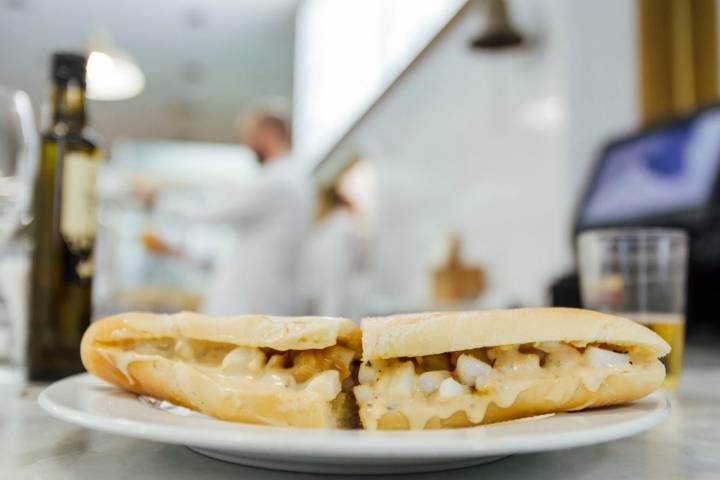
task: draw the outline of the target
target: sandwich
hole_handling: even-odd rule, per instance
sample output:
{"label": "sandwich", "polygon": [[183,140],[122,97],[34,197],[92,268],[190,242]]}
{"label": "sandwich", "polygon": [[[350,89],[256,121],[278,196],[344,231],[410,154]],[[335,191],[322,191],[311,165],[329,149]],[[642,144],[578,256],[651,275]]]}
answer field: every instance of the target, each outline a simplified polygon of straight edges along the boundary
{"label": "sandwich", "polygon": [[358,372],[359,385],[354,388],[362,424],[365,429],[428,429],[472,426],[545,414],[618,404],[638,399],[657,389],[665,378],[665,369],[659,358],[669,353],[670,347],[662,338],[644,326],[623,318],[587,310],[560,308],[530,308],[511,310],[409,314],[378,318],[367,318],[362,321],[363,362]]}
{"label": "sandwich", "polygon": [[128,391],[168,401],[224,420],[280,426],[334,428],[352,428],[357,426],[357,408],[351,393],[360,356],[360,330],[352,321],[340,318],[320,317],[278,317],[263,315],[216,317],[184,312],[172,315],[137,313],[120,314],[93,323],[85,333],[81,345],[82,362],[87,370],[106,381]]}

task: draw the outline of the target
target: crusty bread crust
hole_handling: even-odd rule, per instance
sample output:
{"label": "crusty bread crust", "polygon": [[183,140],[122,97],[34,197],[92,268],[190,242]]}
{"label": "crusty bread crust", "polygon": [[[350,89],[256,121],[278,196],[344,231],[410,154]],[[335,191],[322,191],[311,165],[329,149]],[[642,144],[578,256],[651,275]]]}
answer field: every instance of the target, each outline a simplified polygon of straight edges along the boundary
{"label": "crusty bread crust", "polygon": [[252,347],[266,347],[281,351],[291,350],[321,349],[340,343],[359,351],[361,333],[356,324],[349,319],[330,317],[283,317],[264,315],[212,316],[189,312],[183,312],[171,315],[136,312],[130,312],[113,316],[92,324],[88,331],[97,340],[105,342],[127,339],[170,338],[180,337]]}
{"label": "crusty bread crust", "polygon": [[[649,366],[639,370],[634,370],[609,376],[596,392],[591,392],[576,378],[571,377],[539,380],[532,386],[520,394],[512,405],[502,408],[491,402],[481,424],[487,424],[545,414],[599,407],[630,402],[642,398],[659,388],[665,376],[665,369],[661,362],[656,360]],[[427,422],[425,428],[453,428],[474,426],[463,410],[445,419],[434,417]],[[402,428],[403,422],[396,413],[386,418],[381,417],[378,421],[378,429]],[[556,396],[549,394],[559,388],[572,393],[565,398],[554,399]],[[364,410],[360,409],[360,416],[364,424],[370,423],[363,416]],[[410,428],[408,424],[403,428]],[[429,403],[428,408],[433,408]]]}
{"label": "crusty bread crust", "polygon": [[197,369],[184,363],[160,358],[153,361],[141,361],[132,363],[128,370],[136,385],[133,390],[139,393],[162,399],[202,412],[220,419],[239,422],[283,426],[326,428],[340,427],[333,416],[331,402],[324,401],[316,393],[263,388],[259,381],[230,388],[220,383],[217,376]]}
{"label": "crusty bread crust", "polygon": [[364,318],[361,325],[364,360],[419,356],[502,345],[510,345],[549,341],[604,343],[645,349],[660,358],[670,352],[670,346],[658,335],[646,327],[627,319],[594,311],[566,308],[524,308],[506,310],[463,312],[441,312],[397,315],[388,317]]}
{"label": "crusty bread crust", "polygon": [[338,405],[324,400],[315,392],[275,388],[254,380],[229,380],[220,376],[219,370],[198,368],[181,360],[156,356],[149,358],[139,358],[128,365],[125,373],[103,349],[117,341],[129,339],[175,338],[182,337],[248,346],[273,348],[277,350],[324,348],[341,342],[350,347],[359,347],[359,328],[349,320],[322,317],[284,318],[264,316],[212,317],[195,314],[161,315],[132,313],[112,317],[93,323],[85,333],[81,346],[82,361],[87,370],[106,381],[131,392],[169,401],[221,419],[241,422],[300,427],[347,428],[349,420],[357,417],[346,409],[354,403],[342,398]]}

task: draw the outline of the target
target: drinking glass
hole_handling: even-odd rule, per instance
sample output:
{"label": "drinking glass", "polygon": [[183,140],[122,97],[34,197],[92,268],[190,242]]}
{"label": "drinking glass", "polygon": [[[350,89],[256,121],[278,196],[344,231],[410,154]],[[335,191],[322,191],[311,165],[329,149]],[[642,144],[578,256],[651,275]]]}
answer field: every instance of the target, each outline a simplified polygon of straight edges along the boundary
{"label": "drinking glass", "polygon": [[38,137],[32,108],[29,97],[25,92],[10,89],[0,86],[0,242],[14,235],[21,226],[29,221],[31,211],[33,183],[38,159]]}
{"label": "drinking glass", "polygon": [[675,389],[681,375],[685,332],[685,311],[688,238],[684,231],[673,229],[649,228],[629,228],[625,229],[607,229],[586,231],[578,236],[578,254],[582,301],[585,308],[612,313],[634,320],[652,329],[667,341],[672,347],[672,352],[662,359],[667,372],[664,388]]}
{"label": "drinking glass", "polygon": [[[38,158],[38,139],[33,111],[28,95],[21,91],[0,86],[0,366],[10,366],[9,373],[17,373],[24,363],[25,338],[27,319],[27,288],[29,264],[29,250],[26,240],[19,234],[31,219],[32,193]],[[8,369],[4,369],[2,373],[8,373]]]}

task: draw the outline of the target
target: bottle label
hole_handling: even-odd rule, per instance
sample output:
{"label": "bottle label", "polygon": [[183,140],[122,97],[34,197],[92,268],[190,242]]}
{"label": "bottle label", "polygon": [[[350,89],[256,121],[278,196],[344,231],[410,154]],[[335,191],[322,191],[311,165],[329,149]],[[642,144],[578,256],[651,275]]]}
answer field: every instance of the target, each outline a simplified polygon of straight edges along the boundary
{"label": "bottle label", "polygon": [[[96,217],[97,195],[96,189],[97,167],[98,162],[91,155],[81,152],[69,152],[65,155],[62,175],[61,200],[60,231],[68,246],[74,252],[88,251],[92,248],[96,230]],[[78,273],[81,277],[86,276],[80,271],[82,266],[78,266]],[[90,268],[83,268],[91,274],[92,270],[91,265]]]}

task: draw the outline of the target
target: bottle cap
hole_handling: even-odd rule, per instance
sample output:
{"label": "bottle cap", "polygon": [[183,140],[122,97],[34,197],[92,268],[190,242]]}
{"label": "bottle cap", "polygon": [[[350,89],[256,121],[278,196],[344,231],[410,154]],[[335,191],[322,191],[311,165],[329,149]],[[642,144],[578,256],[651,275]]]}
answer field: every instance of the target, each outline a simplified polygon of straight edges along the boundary
{"label": "bottle cap", "polygon": [[52,78],[55,83],[64,84],[71,80],[78,81],[83,87],[85,84],[86,64],[86,60],[84,56],[76,53],[58,52],[53,54],[52,65]]}

